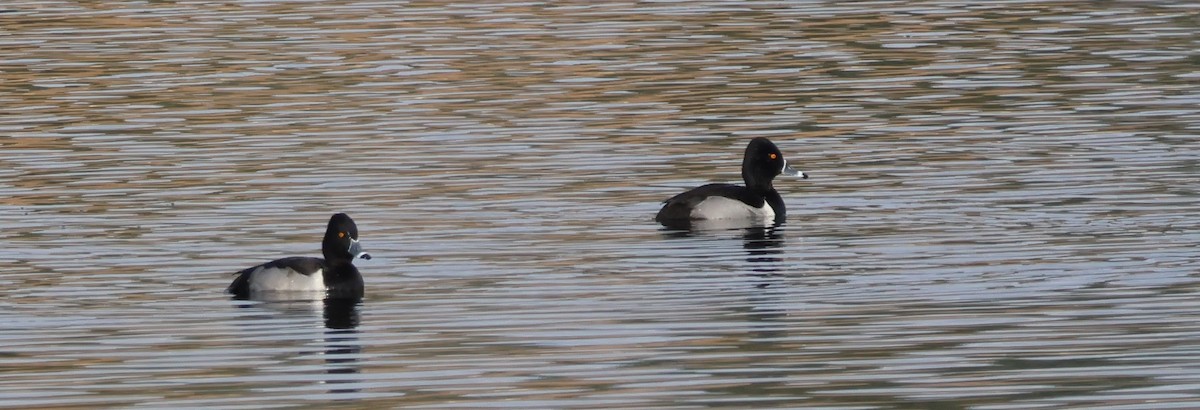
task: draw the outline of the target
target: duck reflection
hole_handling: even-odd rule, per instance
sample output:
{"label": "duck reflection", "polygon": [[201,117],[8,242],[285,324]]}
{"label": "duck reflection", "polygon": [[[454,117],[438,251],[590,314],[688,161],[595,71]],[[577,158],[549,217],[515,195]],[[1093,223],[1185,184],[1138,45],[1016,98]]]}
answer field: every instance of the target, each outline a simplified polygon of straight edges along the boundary
{"label": "duck reflection", "polygon": [[[354,376],[361,373],[360,355],[362,351],[362,345],[359,339],[359,331],[361,299],[289,300],[259,300],[249,301],[235,298],[238,308],[262,310],[264,319],[276,318],[280,315],[296,317],[309,317],[316,319],[319,313],[324,325],[320,334],[312,336],[312,340],[321,344],[322,351],[302,351],[297,354],[300,358],[318,355],[323,359],[326,377],[317,383],[330,394],[359,393],[361,381]],[[301,347],[309,344],[304,342]]]}
{"label": "duck reflection", "polygon": [[362,299],[328,299],[324,301],[324,308],[323,315],[326,328],[331,331],[336,330],[353,330],[357,328],[360,319],[359,308]]}
{"label": "duck reflection", "polygon": [[[725,220],[690,220],[672,221],[661,230],[664,237],[671,238],[682,238],[702,236],[719,236],[731,233],[740,233],[743,245],[748,255],[746,260],[749,264],[753,276],[765,279],[782,277],[781,269],[784,240],[784,222],[780,220],[771,221],[767,220],[760,221],[748,220],[727,219]],[[763,282],[755,285],[759,287],[771,286],[771,282]]]}
{"label": "duck reflection", "polygon": [[747,261],[753,276],[767,280],[755,286],[759,287],[766,287],[771,285],[771,280],[782,276],[780,264],[785,260],[782,256],[784,240],[783,228],[781,224],[769,226],[745,228],[743,235],[743,247],[748,254]]}
{"label": "duck reflection", "polygon": [[785,298],[781,292],[769,290],[779,288],[786,275],[783,265],[784,228],[781,224],[773,226],[746,228],[743,234],[743,247],[747,253],[746,259],[750,271],[749,276],[753,278],[753,286],[761,291],[752,293],[749,297],[747,316],[766,324],[757,331],[757,337],[761,340],[781,336],[778,327],[771,323],[776,320],[787,316],[787,312],[779,307]]}
{"label": "duck reflection", "polygon": [[691,220],[686,219],[680,220],[673,220],[661,222],[663,226],[662,231],[670,237],[685,237],[719,233],[760,228],[770,228],[782,224],[782,220],[760,219],[736,219],[729,219]]}
{"label": "duck reflection", "polygon": [[353,386],[358,385],[360,380],[345,375],[356,375],[361,372],[359,360],[359,355],[362,351],[362,346],[358,336],[358,327],[360,318],[359,307],[362,301],[358,299],[326,299],[324,303],[324,317],[325,329],[323,342],[325,349],[324,353],[326,373],[332,376],[325,381],[331,394],[356,393],[361,390]]}
{"label": "duck reflection", "polygon": [[749,303],[736,307],[738,312],[764,324],[758,336],[767,338],[778,333],[777,325],[772,322],[788,315],[781,307],[785,302],[786,298],[782,285],[787,274],[784,266],[785,224],[781,221],[766,221],[762,222],[739,220],[700,220],[698,221],[684,221],[678,224],[664,228],[661,232],[666,238],[715,237],[739,235],[746,255],[745,259],[747,263],[744,268],[753,288],[758,290],[749,293]]}

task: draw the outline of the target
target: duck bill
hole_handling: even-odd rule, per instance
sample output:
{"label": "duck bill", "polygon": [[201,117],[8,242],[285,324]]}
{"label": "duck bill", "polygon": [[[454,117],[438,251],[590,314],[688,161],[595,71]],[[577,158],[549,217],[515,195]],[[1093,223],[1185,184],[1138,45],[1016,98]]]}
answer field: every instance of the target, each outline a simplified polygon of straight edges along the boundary
{"label": "duck bill", "polygon": [[363,250],[357,239],[352,239],[348,252],[350,254],[355,258],[359,258],[367,260],[371,260],[371,255]]}
{"label": "duck bill", "polygon": [[783,169],[781,172],[782,175],[788,176],[799,177],[803,179],[808,179],[808,175],[801,171],[791,167],[785,160]]}

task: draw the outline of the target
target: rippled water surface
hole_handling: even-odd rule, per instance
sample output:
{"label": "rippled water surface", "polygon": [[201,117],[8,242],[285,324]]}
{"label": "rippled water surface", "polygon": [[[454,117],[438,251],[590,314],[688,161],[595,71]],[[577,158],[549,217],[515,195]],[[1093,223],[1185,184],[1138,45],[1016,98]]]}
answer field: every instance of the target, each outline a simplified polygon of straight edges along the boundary
{"label": "rippled water surface", "polygon": [[[1200,407],[1200,177],[1200,8],[1189,2],[565,2],[487,3],[298,1],[17,1],[0,4],[0,407],[324,407],[489,408],[766,407],[1000,409],[1062,408],[1158,409]],[[741,150],[753,136],[769,136],[811,180],[778,179],[790,216],[781,227],[668,232],[651,220],[661,200],[703,182],[738,182]],[[233,272],[278,256],[319,254],[319,239],[331,212],[351,213],[374,260],[358,262],[368,285],[362,304],[233,302],[222,292]]]}

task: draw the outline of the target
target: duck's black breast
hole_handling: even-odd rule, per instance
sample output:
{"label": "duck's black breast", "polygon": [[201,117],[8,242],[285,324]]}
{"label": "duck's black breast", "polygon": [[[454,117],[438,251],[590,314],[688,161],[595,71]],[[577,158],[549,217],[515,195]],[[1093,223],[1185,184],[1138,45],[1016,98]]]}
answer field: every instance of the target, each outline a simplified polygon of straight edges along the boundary
{"label": "duck's black breast", "polygon": [[327,298],[334,299],[362,299],[364,292],[364,282],[362,277],[357,268],[352,265],[347,265],[344,267],[334,267],[331,271],[333,274],[325,276],[327,294]]}
{"label": "duck's black breast", "polygon": [[714,183],[701,186],[681,193],[665,201],[663,207],[656,216],[656,221],[661,222],[665,221],[693,219],[693,211],[699,204],[712,197],[723,197],[742,202],[751,208],[761,208],[766,200],[762,194],[756,193],[747,187],[732,184]]}

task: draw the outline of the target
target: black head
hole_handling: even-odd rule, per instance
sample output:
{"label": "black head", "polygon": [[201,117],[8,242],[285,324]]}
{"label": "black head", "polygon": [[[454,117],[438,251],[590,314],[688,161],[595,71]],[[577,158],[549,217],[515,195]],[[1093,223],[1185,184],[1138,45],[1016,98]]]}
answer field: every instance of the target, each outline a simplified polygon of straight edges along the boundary
{"label": "black head", "polygon": [[748,187],[764,189],[772,189],[772,180],[779,175],[798,176],[807,180],[807,175],[790,167],[777,146],[765,137],[757,137],[750,142],[746,149],[742,169],[742,176]]}
{"label": "black head", "polygon": [[330,218],[322,244],[323,255],[326,259],[332,261],[350,261],[356,258],[370,259],[371,257],[367,252],[363,251],[358,241],[358,232],[356,224],[349,216],[343,213],[337,213]]}

